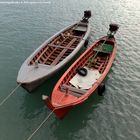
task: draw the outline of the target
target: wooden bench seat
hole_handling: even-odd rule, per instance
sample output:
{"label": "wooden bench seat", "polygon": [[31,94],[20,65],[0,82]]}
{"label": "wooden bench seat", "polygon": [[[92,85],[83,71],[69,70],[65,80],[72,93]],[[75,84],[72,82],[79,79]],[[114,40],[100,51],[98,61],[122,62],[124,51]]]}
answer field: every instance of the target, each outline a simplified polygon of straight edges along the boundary
{"label": "wooden bench seat", "polygon": [[62,46],[60,45],[56,45],[48,44],[49,47],[59,48],[66,49],[74,50],[76,48],[71,48]]}
{"label": "wooden bench seat", "polygon": [[111,52],[106,51],[95,48],[93,50],[97,52],[105,53],[110,54]]}
{"label": "wooden bench seat", "polygon": [[71,37],[81,39],[82,37],[82,36],[70,35],[65,35],[64,33],[64,37]]}
{"label": "wooden bench seat", "polygon": [[80,97],[86,93],[86,90],[76,88],[76,87],[69,86],[69,85],[64,84],[61,86],[61,90],[64,91],[68,90],[68,94],[69,93],[74,96],[79,97]]}

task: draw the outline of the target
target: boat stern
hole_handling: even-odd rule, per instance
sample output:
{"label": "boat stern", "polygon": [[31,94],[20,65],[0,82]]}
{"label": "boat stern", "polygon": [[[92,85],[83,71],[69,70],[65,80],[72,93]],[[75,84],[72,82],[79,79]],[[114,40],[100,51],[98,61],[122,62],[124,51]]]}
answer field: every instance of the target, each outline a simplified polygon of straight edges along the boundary
{"label": "boat stern", "polygon": [[23,65],[21,67],[18,73],[17,78],[17,83],[20,84],[21,84],[21,86],[29,92],[33,91],[35,89],[51,76],[52,73],[53,75],[53,66],[45,65],[40,65],[39,63],[38,67],[27,65],[29,64],[25,61]]}

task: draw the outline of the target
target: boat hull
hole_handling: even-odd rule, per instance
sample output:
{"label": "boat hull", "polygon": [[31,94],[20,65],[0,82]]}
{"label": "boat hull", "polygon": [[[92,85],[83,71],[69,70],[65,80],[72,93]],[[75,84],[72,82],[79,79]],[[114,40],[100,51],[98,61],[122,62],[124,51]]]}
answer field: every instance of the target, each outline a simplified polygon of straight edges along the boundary
{"label": "boat hull", "polygon": [[67,106],[69,107],[58,108],[60,109],[55,109],[54,112],[57,118],[62,119],[66,116],[66,115],[72,108],[72,106]]}
{"label": "boat hull", "polygon": [[[43,83],[45,83],[43,82],[49,78],[49,76],[47,77],[45,77],[41,79],[39,79],[35,81],[33,81],[29,83],[22,83],[21,86],[26,90],[31,93],[33,90],[34,92],[34,88],[35,89],[41,85]],[[19,82],[18,84],[20,84]]]}
{"label": "boat hull", "polygon": [[[52,104],[51,103],[51,102],[55,104],[57,109],[57,107],[63,109],[69,112],[69,108],[74,107],[78,105],[83,103],[85,101],[97,90],[100,85],[104,80],[108,73],[111,68],[113,61],[114,61],[117,49],[115,38],[109,38],[106,36],[99,39],[92,44],[68,69],[59,80],[54,88],[54,89],[51,96],[51,101],[45,99],[46,105],[52,110],[54,109]],[[83,81],[87,81],[87,83],[92,85],[88,88],[83,87],[84,83],[82,86],[81,86],[82,80],[81,78],[80,80],[80,84],[75,82],[79,80],[77,78],[72,84],[72,79],[74,78],[77,73],[77,69],[82,68],[86,67],[90,76],[89,80],[85,79],[83,76],[84,80]],[[55,115],[59,117],[59,112],[61,115],[61,111],[63,114],[63,110],[58,111]],[[97,75],[94,78],[93,75]],[[102,49],[99,48],[102,46]],[[92,82],[91,78],[92,79],[94,80]]]}

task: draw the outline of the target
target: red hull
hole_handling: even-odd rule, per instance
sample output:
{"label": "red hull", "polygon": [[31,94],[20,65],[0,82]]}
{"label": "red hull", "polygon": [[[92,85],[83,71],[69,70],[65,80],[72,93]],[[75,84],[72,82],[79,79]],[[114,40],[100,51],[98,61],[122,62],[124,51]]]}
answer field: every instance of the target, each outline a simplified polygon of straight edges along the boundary
{"label": "red hull", "polygon": [[[103,81],[108,73],[111,67],[115,57],[117,49],[116,45],[115,38],[111,38],[103,37],[96,41],[77,59],[63,75],[57,83],[52,93],[51,100],[52,101],[47,100],[49,99],[47,98],[44,99],[45,103],[50,109],[54,111],[54,112],[58,118],[63,118],[69,110],[73,107],[82,103],[88,99],[94,92]],[[88,67],[93,70],[97,69],[101,76],[97,79],[96,78],[97,81],[92,84],[92,87],[86,90],[83,90],[72,85],[71,85],[70,81],[75,75],[77,73],[77,69],[81,67],[86,67],[84,66]],[[102,44],[111,46],[111,52],[109,49],[108,52],[103,50],[101,52],[97,52],[96,48],[98,49]],[[92,58],[93,58],[96,60],[92,65],[90,61],[88,61]],[[94,58],[95,54],[97,56]],[[106,44],[103,43],[106,42]]]}
{"label": "red hull", "polygon": [[60,119],[63,119],[68,112],[69,112],[72,107],[70,106],[62,108],[59,109],[56,109],[54,112],[56,116]]}
{"label": "red hull", "polygon": [[73,106],[59,107],[54,107],[51,103],[51,102],[47,96],[46,96],[44,101],[46,105],[47,107],[48,105],[48,108],[54,112],[57,118],[58,116],[59,119],[63,119],[65,116],[69,111],[72,107]]}

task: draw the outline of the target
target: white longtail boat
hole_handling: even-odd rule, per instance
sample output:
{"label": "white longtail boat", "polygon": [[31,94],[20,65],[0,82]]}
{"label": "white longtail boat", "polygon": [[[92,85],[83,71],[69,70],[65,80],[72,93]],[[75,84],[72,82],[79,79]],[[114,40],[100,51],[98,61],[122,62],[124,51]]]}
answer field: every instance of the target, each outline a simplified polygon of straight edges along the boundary
{"label": "white longtail boat", "polygon": [[37,49],[28,57],[22,65],[18,73],[17,79],[17,83],[21,84],[21,86],[30,92],[40,85],[42,83],[70,61],[86,43],[90,32],[90,26],[88,20],[91,16],[91,11],[84,11],[84,16],[81,21],[78,22],[63,29],[47,40]]}

